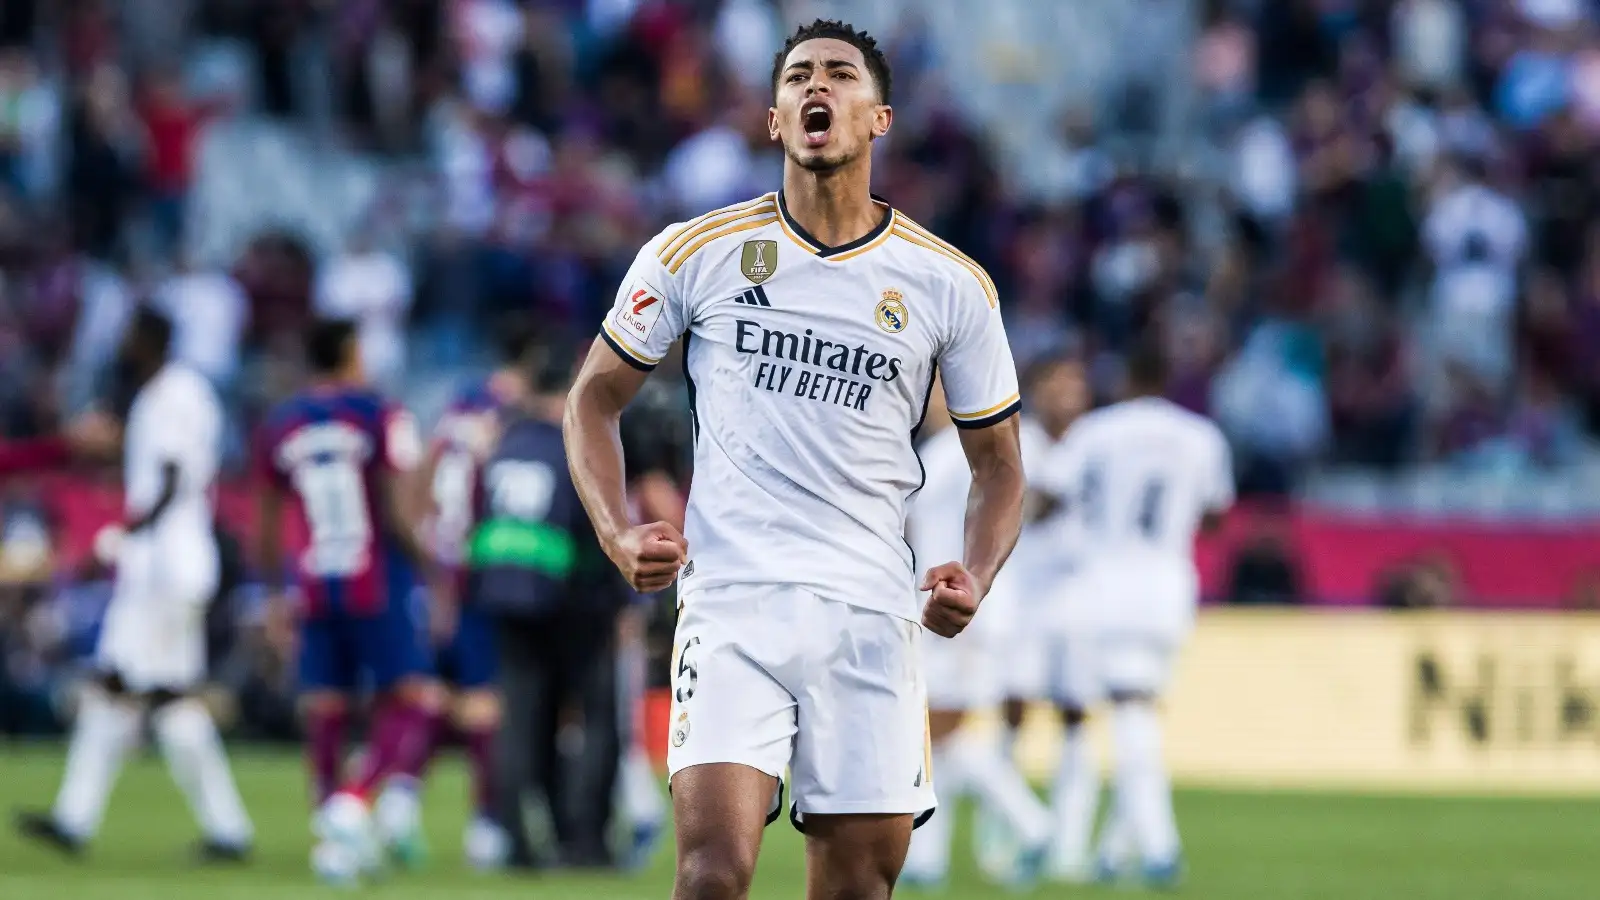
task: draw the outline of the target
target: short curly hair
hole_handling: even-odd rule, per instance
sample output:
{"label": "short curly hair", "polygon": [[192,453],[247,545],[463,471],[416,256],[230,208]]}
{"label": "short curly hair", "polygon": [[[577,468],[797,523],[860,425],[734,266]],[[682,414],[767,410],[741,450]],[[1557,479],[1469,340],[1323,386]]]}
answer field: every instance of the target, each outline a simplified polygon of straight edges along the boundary
{"label": "short curly hair", "polygon": [[892,77],[888,60],[875,39],[869,34],[839,20],[816,19],[808,25],[800,25],[774,57],[771,77],[774,97],[776,98],[785,61],[794,48],[804,42],[817,39],[836,39],[852,45],[862,53],[868,70],[877,88],[880,103],[887,105],[891,102]]}

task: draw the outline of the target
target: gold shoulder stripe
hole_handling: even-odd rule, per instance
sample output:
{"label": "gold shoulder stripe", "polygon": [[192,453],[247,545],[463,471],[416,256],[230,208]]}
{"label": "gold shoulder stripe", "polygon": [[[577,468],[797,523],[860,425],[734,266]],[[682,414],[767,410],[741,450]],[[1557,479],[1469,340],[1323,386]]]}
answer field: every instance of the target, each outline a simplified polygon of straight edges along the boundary
{"label": "gold shoulder stripe", "polygon": [[669,260],[685,245],[706,230],[751,216],[776,211],[774,196],[769,194],[754,201],[711,212],[692,221],[677,231],[658,253],[658,259],[665,264]]}
{"label": "gold shoulder stripe", "polygon": [[994,414],[1020,401],[1020,394],[1014,394],[1005,400],[986,409],[971,413],[959,413],[952,410],[949,414],[953,419],[964,420],[962,421],[981,419]]}
{"label": "gold shoulder stripe", "polygon": [[751,200],[712,210],[690,219],[673,232],[669,238],[669,243],[676,240],[686,232],[714,217],[726,213],[743,210],[764,202],[775,199],[776,195],[773,191]]}
{"label": "gold shoulder stripe", "polygon": [[931,231],[912,220],[901,215],[897,219],[897,223],[902,223],[913,232],[957,256],[980,273],[990,292],[997,295],[998,291],[994,283],[982,266],[954,245],[932,233]]}
{"label": "gold shoulder stripe", "polygon": [[640,362],[652,366],[659,364],[661,359],[651,359],[636,351],[610,326],[609,322],[604,322],[603,327],[615,345]]}
{"label": "gold shoulder stripe", "polygon": [[[731,220],[722,227],[696,233],[701,235],[698,239],[678,253],[667,267],[670,274],[676,274],[681,267],[706,244],[716,239],[771,224],[779,218],[775,212],[764,217],[742,222]],[[740,215],[740,219],[747,218]]]}
{"label": "gold shoulder stripe", "polygon": [[991,308],[997,307],[998,301],[997,294],[982,268],[954,253],[924,239],[912,232],[895,227],[891,229],[892,233],[908,242],[942,255],[967,269],[977,280],[986,296]]}

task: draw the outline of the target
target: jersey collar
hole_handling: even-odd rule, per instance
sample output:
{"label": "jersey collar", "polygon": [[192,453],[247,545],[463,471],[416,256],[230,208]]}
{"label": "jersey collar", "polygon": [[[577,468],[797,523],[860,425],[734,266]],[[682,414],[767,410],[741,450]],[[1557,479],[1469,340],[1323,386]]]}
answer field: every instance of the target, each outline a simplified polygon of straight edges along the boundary
{"label": "jersey collar", "polygon": [[862,237],[841,245],[829,247],[810,235],[791,215],[787,207],[784,193],[781,189],[777,195],[777,200],[781,223],[785,231],[799,244],[813,254],[825,258],[842,256],[853,251],[860,251],[886,237],[896,217],[896,212],[885,199],[875,194],[870,197],[883,210],[884,214],[877,225]]}

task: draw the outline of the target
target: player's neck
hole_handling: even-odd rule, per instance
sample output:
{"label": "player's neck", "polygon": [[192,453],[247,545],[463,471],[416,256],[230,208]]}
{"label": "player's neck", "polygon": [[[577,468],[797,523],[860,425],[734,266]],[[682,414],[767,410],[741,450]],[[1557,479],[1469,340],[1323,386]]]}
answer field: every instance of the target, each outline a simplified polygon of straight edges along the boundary
{"label": "player's neck", "polygon": [[789,216],[811,238],[827,247],[840,247],[867,235],[880,225],[887,212],[872,198],[870,191],[870,159],[864,159],[828,173],[813,172],[791,163],[785,166],[783,193],[784,205]]}

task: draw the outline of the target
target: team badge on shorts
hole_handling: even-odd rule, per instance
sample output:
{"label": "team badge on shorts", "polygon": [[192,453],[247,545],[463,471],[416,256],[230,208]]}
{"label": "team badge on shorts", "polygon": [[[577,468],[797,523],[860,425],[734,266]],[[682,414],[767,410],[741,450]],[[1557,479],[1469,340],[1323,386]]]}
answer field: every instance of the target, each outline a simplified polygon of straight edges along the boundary
{"label": "team badge on shorts", "polygon": [[882,298],[875,311],[875,321],[879,328],[889,333],[898,333],[904,330],[908,323],[908,310],[903,301],[903,295],[893,288],[882,291]]}
{"label": "team badge on shorts", "polygon": [[673,748],[681,748],[687,740],[690,730],[690,723],[687,711],[681,711],[673,728],[671,736],[671,740]]}
{"label": "team badge on shorts", "polygon": [[773,240],[754,240],[743,243],[741,262],[742,272],[748,280],[758,285],[771,277],[775,272],[778,262],[778,243]]}

